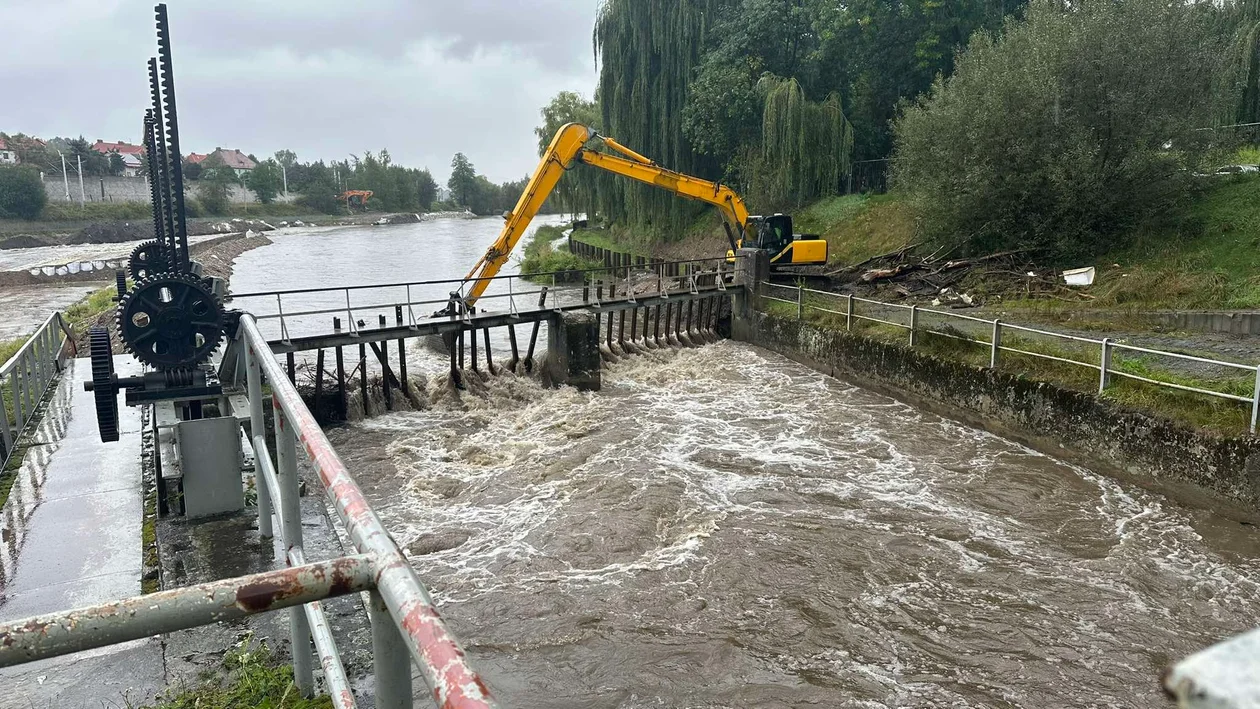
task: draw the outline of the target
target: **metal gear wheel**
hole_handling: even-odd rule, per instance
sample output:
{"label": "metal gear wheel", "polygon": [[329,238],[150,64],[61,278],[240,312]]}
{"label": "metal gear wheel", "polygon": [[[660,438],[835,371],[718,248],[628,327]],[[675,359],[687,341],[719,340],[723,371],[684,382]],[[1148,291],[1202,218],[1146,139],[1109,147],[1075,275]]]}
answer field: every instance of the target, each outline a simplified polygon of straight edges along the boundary
{"label": "metal gear wheel", "polygon": [[187,273],[167,273],[150,276],[135,283],[132,290],[120,300],[115,321],[125,348],[143,363],[161,370],[195,367],[209,359],[225,335],[225,313],[221,302],[204,280]]}
{"label": "metal gear wheel", "polygon": [[128,263],[128,271],[131,278],[135,281],[170,270],[170,265],[163,250],[162,245],[157,240],[151,240],[142,243],[132,250]]}
{"label": "metal gear wheel", "polygon": [[113,359],[110,335],[105,327],[97,326],[89,330],[90,357],[93,389],[99,431],[102,442],[113,442],[119,440],[119,411],[117,399],[117,391],[114,379]]}

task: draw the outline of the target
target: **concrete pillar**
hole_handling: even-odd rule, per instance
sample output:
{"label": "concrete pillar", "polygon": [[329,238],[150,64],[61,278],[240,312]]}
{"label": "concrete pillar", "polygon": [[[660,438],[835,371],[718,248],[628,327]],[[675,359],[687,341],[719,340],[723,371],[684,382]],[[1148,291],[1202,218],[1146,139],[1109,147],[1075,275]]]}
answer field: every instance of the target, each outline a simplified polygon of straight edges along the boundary
{"label": "concrete pillar", "polygon": [[759,249],[740,249],[737,254],[736,268],[734,282],[735,287],[731,311],[725,322],[720,317],[718,323],[718,332],[721,337],[743,339],[742,323],[751,316],[751,311],[757,307],[759,296],[763,289],[761,284],[769,280],[769,253]]}
{"label": "concrete pillar", "polygon": [[582,391],[597,391],[601,389],[600,358],[600,333],[596,316],[579,311],[552,315],[548,324],[548,350],[544,372],[544,383],[554,387],[570,385]]}

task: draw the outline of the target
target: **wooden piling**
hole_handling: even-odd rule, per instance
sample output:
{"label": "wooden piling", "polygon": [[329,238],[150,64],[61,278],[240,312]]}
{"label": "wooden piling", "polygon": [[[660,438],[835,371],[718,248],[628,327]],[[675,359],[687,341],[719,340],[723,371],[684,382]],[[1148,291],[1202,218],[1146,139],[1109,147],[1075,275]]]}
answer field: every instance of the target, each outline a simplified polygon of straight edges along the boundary
{"label": "wooden piling", "polygon": [[625,331],[626,311],[622,310],[619,314],[618,336],[617,340],[620,347],[625,348]]}
{"label": "wooden piling", "polygon": [[343,419],[348,417],[348,393],[346,387],[346,382],[344,362],[343,347],[339,345],[335,350],[335,354],[337,373],[338,390],[340,398],[341,412]]}
{"label": "wooden piling", "polygon": [[321,399],[324,369],[325,353],[324,349],[320,348],[317,353],[316,370],[313,403],[313,412],[317,423],[324,423],[325,421],[321,413],[320,401]]}
{"label": "wooden piling", "polygon": [[657,346],[660,346],[661,314],[661,309],[659,303],[655,307],[655,313],[653,335],[653,339]]}
{"label": "wooden piling", "polygon": [[[532,372],[534,363],[533,358],[537,339],[541,323],[541,319],[534,321],[526,357],[524,362],[526,372]],[[538,307],[542,309],[545,305],[548,290],[545,286],[541,289]]]}
{"label": "wooden piling", "polygon": [[360,389],[363,415],[366,419],[370,414],[370,404],[368,394],[368,388],[366,364],[367,360],[366,353],[366,345],[360,342],[359,349]]}
{"label": "wooden piling", "polygon": [[[405,397],[410,397],[406,358],[406,341],[404,337],[397,340],[399,364],[399,371],[401,390]],[[402,306],[395,306],[396,322],[400,327],[403,323]]]}
{"label": "wooden piling", "polygon": [[288,375],[292,383],[296,384],[295,354],[292,352],[288,352],[286,356]]}
{"label": "wooden piling", "polygon": [[639,308],[632,308],[631,315],[631,343],[637,343],[637,337],[639,314]]}
{"label": "wooden piling", "polygon": [[470,343],[470,355],[471,365],[474,372],[480,372],[477,351],[478,347],[476,330],[472,330],[469,337]]}
{"label": "wooden piling", "polygon": [[508,325],[507,327],[510,346],[512,356],[507,367],[510,371],[515,372],[519,363],[519,355],[516,334],[514,325]]}
{"label": "wooden piling", "polygon": [[489,327],[485,327],[483,330],[483,339],[485,348],[487,371],[489,374],[494,375],[494,367],[492,359],[492,352]]}

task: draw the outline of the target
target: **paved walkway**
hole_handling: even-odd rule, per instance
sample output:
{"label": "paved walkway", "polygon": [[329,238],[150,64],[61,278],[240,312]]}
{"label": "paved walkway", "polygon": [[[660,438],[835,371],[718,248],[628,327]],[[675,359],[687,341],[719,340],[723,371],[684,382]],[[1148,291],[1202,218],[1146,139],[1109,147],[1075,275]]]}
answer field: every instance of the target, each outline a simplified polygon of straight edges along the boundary
{"label": "paved walkway", "polygon": [[[142,523],[141,410],[120,405],[120,441],[108,444],[100,443],[92,394],[83,390],[83,383],[90,378],[90,361],[81,359],[69,362],[28,449],[17,482],[0,515],[0,620],[6,621],[140,594],[142,567],[141,532]],[[165,683],[161,644],[154,639],[0,670],[0,708],[63,707],[121,707],[145,703]],[[139,373],[139,365],[129,356],[115,358],[115,366],[122,377]]]}

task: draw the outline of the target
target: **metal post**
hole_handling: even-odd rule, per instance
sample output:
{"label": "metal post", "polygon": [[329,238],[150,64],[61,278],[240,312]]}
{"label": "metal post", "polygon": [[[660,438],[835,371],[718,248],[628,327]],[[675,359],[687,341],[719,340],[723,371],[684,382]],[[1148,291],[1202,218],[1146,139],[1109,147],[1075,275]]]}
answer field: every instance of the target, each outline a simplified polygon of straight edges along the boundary
{"label": "metal post", "polygon": [[626,311],[621,309],[619,316],[618,336],[617,341],[623,348],[625,343],[625,331]]}
{"label": "metal post", "polygon": [[412,702],[411,660],[409,652],[390,615],[388,608],[378,592],[374,590],[369,593],[369,615],[372,633],[372,645],[375,680],[375,708],[380,709],[410,709]]}
{"label": "metal post", "polygon": [[854,309],[853,294],[847,294],[846,299],[846,331],[852,331],[852,324],[854,313]]}
{"label": "metal post", "polygon": [[636,306],[631,312],[632,313],[631,322],[631,342],[637,342],[637,336],[639,317],[639,310]]}
{"label": "metal post", "polygon": [[909,343],[910,347],[914,347],[917,343],[917,332],[918,310],[917,305],[912,305],[910,312],[910,334]]}
{"label": "metal post", "polygon": [[13,447],[12,433],[8,419],[6,408],[3,404],[3,398],[0,396],[0,445],[4,446],[0,454],[0,459],[7,458]]}
{"label": "metal post", "polygon": [[1002,333],[1000,320],[995,319],[993,323],[992,336],[992,345],[990,363],[990,368],[997,369],[999,365]]}
{"label": "metal post", "polygon": [[1260,367],[1257,367],[1256,379],[1256,383],[1253,396],[1253,404],[1250,430],[1253,434],[1256,433],[1258,420],[1260,417]]}
{"label": "metal post", "polygon": [[660,312],[660,306],[659,304],[655,306],[655,317],[654,328],[653,330],[655,343],[659,346],[660,342],[661,317]]}
{"label": "metal post", "polygon": [[[247,391],[250,407],[250,441],[264,434],[265,428],[263,399],[260,370],[257,355],[250,344],[244,344],[247,380]],[[265,450],[255,450],[255,483],[257,494],[259,536],[267,540],[273,536],[272,519],[272,502],[269,488],[263,478],[262,467],[258,460],[269,453]]]}
{"label": "metal post", "polygon": [[1100,372],[1099,395],[1102,394],[1109,382],[1109,377],[1111,365],[1112,350],[1110,338],[1104,338],[1102,341],[1102,349],[1100,363]]}
{"label": "metal post", "polygon": [[798,321],[803,319],[804,308],[803,299],[803,295],[804,289],[798,283],[797,290],[797,299]]}
{"label": "metal post", "polygon": [[[274,418],[277,447],[277,482],[281,497],[278,503],[286,563],[289,549],[303,549],[296,446],[296,433],[292,424],[287,419],[278,401],[273,399]],[[302,607],[296,607],[290,610],[290,633],[295,683],[303,697],[312,697],[314,692],[313,665],[310,627]]]}
{"label": "metal post", "polygon": [[474,372],[480,372],[477,353],[478,346],[476,329],[469,332],[470,348],[470,353],[471,365]]}
{"label": "metal post", "polygon": [[15,367],[11,371],[10,381],[11,397],[14,408],[14,421],[15,437],[20,436],[23,428],[24,420],[23,403],[21,379],[20,363],[15,363]]}
{"label": "metal post", "polygon": [[290,382],[296,384],[295,356],[293,352],[290,352],[286,355],[288,374]]}
{"label": "metal post", "polygon": [[[524,360],[526,372],[531,372],[533,368],[533,357],[541,323],[540,319],[534,321],[525,361]],[[548,289],[545,287],[541,289],[538,307],[541,310],[545,305]]]}

